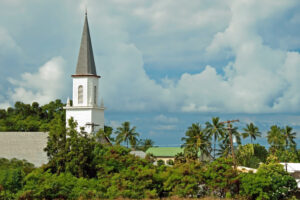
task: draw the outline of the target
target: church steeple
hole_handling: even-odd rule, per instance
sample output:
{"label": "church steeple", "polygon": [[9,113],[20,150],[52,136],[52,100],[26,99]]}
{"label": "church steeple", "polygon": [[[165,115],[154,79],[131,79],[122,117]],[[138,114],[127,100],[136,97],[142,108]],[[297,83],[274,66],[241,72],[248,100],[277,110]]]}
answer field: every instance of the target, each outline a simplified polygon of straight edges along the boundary
{"label": "church steeple", "polygon": [[92,46],[90,34],[89,29],[87,15],[87,11],[85,14],[85,20],[82,35],[80,49],[78,59],[75,76],[78,75],[82,76],[83,75],[92,75],[97,76],[95,64],[94,59]]}
{"label": "church steeple", "polygon": [[78,124],[77,130],[81,131],[80,127],[84,127],[87,133],[95,133],[100,129],[104,129],[104,110],[105,110],[103,102],[100,107],[98,106],[99,86],[99,80],[100,76],[97,75],[96,70],[94,59],[87,17],[87,14],[85,14],[85,20],[82,35],[80,48],[76,70],[76,74],[72,75],[73,83],[73,91],[72,106],[69,100],[66,107],[64,107],[66,110],[66,124],[67,126],[69,118],[73,118]]}

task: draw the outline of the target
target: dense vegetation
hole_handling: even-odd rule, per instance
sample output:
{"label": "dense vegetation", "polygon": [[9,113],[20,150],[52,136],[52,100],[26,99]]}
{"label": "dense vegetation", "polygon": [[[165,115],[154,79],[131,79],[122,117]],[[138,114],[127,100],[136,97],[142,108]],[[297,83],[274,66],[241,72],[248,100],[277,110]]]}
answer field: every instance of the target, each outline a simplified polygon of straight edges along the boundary
{"label": "dense vegetation", "polygon": [[[221,198],[252,199],[291,199],[297,189],[297,182],[284,169],[279,161],[289,161],[298,162],[299,158],[295,141],[295,134],[289,126],[282,128],[273,125],[268,133],[268,141],[272,147],[268,150],[258,144],[252,144],[240,145],[243,137],[252,137],[251,142],[262,135],[254,124],[248,124],[240,134],[236,127],[231,127],[231,132],[216,118],[202,126],[198,124],[192,124],[186,132],[186,136],[182,138],[184,153],[178,154],[173,162],[166,163],[158,162],[155,166],[153,157],[149,154],[144,160],[129,153],[131,149],[138,149],[145,150],[154,144],[150,139],[140,140],[135,127],[131,127],[130,122],[124,122],[114,133],[111,127],[107,127],[94,135],[89,135],[82,129],[79,133],[76,128],[77,124],[73,120],[69,120],[69,128],[65,128],[65,120],[63,112],[58,108],[59,112],[54,112],[45,127],[49,130],[48,143],[45,149],[49,159],[48,163],[39,168],[34,168],[31,164],[24,161],[0,159],[0,199],[87,199],[128,198],[138,199],[147,198],[157,198],[174,196],[185,197],[194,197],[215,196]],[[237,171],[235,165],[257,168],[257,173]],[[1,123],[11,120],[20,113],[20,109],[15,108],[12,114],[1,118]],[[112,145],[98,143],[104,135],[110,138]],[[229,133],[236,137],[238,147],[232,148]],[[232,150],[236,154],[233,158]],[[221,143],[219,149],[217,143]],[[119,144],[125,144],[125,148]]]}
{"label": "dense vegetation", "polygon": [[48,104],[41,106],[36,102],[34,102],[30,105],[31,104],[25,104],[21,102],[15,102],[14,108],[10,107],[7,109],[0,109],[0,131],[49,131],[49,123],[53,120],[55,115],[64,115],[64,112],[63,108],[64,104],[60,100],[52,101]]}

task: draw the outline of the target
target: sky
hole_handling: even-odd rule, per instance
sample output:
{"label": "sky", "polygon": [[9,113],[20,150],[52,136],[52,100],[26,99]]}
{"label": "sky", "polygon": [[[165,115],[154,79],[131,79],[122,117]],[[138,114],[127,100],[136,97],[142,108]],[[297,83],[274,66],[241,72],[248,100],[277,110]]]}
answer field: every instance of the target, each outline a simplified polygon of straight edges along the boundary
{"label": "sky", "polygon": [[177,146],[181,144],[180,139],[191,124],[197,122],[202,124],[215,116],[220,116],[221,120],[240,119],[241,123],[235,124],[242,128],[246,124],[252,122],[259,126],[264,134],[272,124],[277,124],[281,126],[290,125],[300,134],[300,0],[191,0],[187,1],[179,0],[53,0],[44,1],[36,0],[0,0],[0,108],[6,108],[18,101],[29,103],[36,101],[42,105],[56,99],[62,99],[65,103],[68,97],[72,98],[72,83],[71,76],[75,71],[84,19],[84,12],[87,7],[91,35],[97,72],[101,77],[99,94],[104,99],[106,124],[115,128],[128,119],[137,129],[142,138],[151,138],[160,146]]}

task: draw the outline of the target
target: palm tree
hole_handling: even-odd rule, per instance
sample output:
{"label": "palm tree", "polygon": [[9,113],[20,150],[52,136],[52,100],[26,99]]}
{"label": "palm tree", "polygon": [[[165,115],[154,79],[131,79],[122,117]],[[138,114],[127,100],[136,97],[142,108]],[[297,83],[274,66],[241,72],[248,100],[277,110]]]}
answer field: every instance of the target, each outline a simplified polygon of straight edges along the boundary
{"label": "palm tree", "polygon": [[[218,151],[218,155],[227,156],[234,151],[235,151],[234,146],[231,147],[231,143],[230,139],[229,130],[226,130],[223,135],[220,139],[221,142],[222,140],[222,144],[220,146],[220,151]],[[238,131],[238,128],[236,127],[232,128],[232,123],[229,128],[231,132],[232,138],[234,137],[238,145],[241,145],[241,135]]]}
{"label": "palm tree", "polygon": [[230,148],[231,150],[230,146],[230,142],[228,138],[227,140],[225,140],[219,145],[220,147],[221,148],[217,150],[217,156],[221,156],[228,157],[230,153]]}
{"label": "palm tree", "polygon": [[193,151],[194,157],[198,157],[199,150],[201,153],[202,159],[204,155],[210,155],[211,150],[211,146],[210,137],[209,137],[204,129],[202,129],[201,125],[198,123],[193,123],[192,126],[189,127],[185,134],[188,137],[183,137],[182,140],[186,142],[181,146],[185,148],[185,152],[189,153],[189,156]]}
{"label": "palm tree", "polygon": [[276,148],[284,148],[282,147],[286,145],[285,137],[282,132],[283,132],[281,128],[275,125],[272,125],[270,129],[267,134],[267,138],[268,142],[271,146],[271,147]]}
{"label": "palm tree", "polygon": [[118,144],[125,142],[127,143],[127,149],[128,147],[128,143],[130,143],[131,147],[135,147],[137,139],[139,136],[140,135],[136,132],[136,128],[135,126],[131,128],[130,127],[130,122],[126,121],[127,122],[122,123],[121,127],[118,127],[115,133],[116,135],[117,133],[116,142]]}
{"label": "palm tree", "polygon": [[292,132],[293,130],[293,128],[289,126],[287,126],[283,129],[282,130],[285,140],[286,150],[288,147],[288,146],[292,147],[297,144],[296,143],[294,140],[296,137],[296,132]]}
{"label": "palm tree", "polygon": [[139,142],[139,143],[141,150],[146,151],[147,151],[148,148],[153,147],[154,143],[154,141],[150,139],[141,139]]}
{"label": "palm tree", "polygon": [[213,157],[215,160],[216,143],[216,142],[218,138],[223,136],[224,134],[225,129],[224,128],[224,124],[219,122],[219,117],[213,117],[212,119],[212,123],[208,122],[206,122],[206,130],[211,138],[212,136],[214,140],[214,146],[213,150],[214,152]]}
{"label": "palm tree", "polygon": [[246,128],[243,128],[244,132],[243,134],[242,132],[243,138],[249,137],[250,135],[251,143],[253,143],[252,140],[253,138],[255,141],[256,137],[261,137],[261,132],[259,132],[259,128],[252,123],[249,124],[248,125],[247,123]]}

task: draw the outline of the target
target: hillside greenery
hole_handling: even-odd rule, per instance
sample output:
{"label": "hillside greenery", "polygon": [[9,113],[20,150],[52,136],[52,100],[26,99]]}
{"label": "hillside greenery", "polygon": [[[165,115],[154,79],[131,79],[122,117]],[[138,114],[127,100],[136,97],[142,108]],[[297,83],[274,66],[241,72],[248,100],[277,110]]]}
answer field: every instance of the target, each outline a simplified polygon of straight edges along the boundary
{"label": "hillside greenery", "polygon": [[[196,122],[190,126],[182,139],[184,152],[176,155],[174,162],[158,162],[154,164],[155,158],[148,154],[144,160],[129,153],[132,149],[145,151],[155,143],[150,139],[140,139],[135,127],[126,121],[114,131],[111,127],[107,127],[92,135],[88,134],[82,129],[78,132],[76,122],[71,118],[67,129],[65,125],[65,116],[62,109],[63,104],[58,100],[41,107],[35,104],[29,105],[17,102],[15,107],[0,111],[1,115],[0,124],[6,124],[2,128],[6,131],[22,127],[30,127],[29,124],[37,123],[37,131],[45,130],[49,131],[48,141],[45,150],[49,159],[48,163],[38,168],[25,161],[17,160],[0,159],[0,199],[104,199],[127,198],[133,199],[168,198],[176,196],[180,198],[198,198],[210,196],[220,198],[251,199],[292,199],[297,190],[297,184],[294,178],[287,173],[279,162],[299,162],[299,156],[295,141],[295,133],[290,126],[283,127],[271,126],[267,136],[270,146],[268,150],[263,146],[253,143],[257,137],[261,137],[260,130],[253,124],[248,124],[240,133],[237,127],[231,126],[231,132],[237,139],[238,146],[231,148],[229,132],[217,117],[202,125]],[[238,171],[235,165],[257,168],[257,173]],[[108,137],[112,143],[103,145],[99,142],[103,136]],[[243,137],[251,137],[251,143],[242,146],[241,142]],[[10,122],[17,123],[19,118],[23,122],[13,127],[9,127]]]}
{"label": "hillside greenery", "polygon": [[33,102],[31,105],[20,102],[15,103],[14,107],[10,107],[6,109],[0,109],[0,131],[49,131],[49,123],[54,119],[55,115],[60,115],[64,117],[65,113],[63,109],[64,104],[58,99],[42,106],[40,106],[37,102]]}

